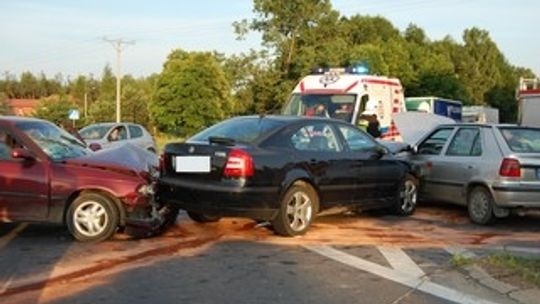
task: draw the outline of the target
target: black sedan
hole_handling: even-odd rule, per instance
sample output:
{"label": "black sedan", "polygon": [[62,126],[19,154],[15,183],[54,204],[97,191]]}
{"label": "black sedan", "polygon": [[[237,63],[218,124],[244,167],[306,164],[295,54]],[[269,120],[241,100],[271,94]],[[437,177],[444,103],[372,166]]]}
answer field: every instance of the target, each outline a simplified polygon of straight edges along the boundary
{"label": "black sedan", "polygon": [[239,216],[265,221],[270,221],[275,232],[284,236],[292,236],[305,233],[318,212],[328,208],[346,206],[355,209],[364,209],[386,208],[400,215],[409,215],[415,210],[417,195],[417,183],[408,164],[394,158],[385,148],[364,132],[347,123],[321,118],[278,116],[247,116],[226,120],[195,135],[184,143],[173,143],[166,145],[162,160],[162,169],[158,192],[160,199],[184,209],[193,220],[200,222],[218,221],[222,216]]}

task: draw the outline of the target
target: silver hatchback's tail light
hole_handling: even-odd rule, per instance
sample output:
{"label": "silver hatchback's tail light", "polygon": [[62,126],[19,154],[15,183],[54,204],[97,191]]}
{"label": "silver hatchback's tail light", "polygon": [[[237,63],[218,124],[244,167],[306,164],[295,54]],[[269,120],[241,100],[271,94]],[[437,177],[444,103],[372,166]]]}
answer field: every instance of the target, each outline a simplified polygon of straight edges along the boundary
{"label": "silver hatchback's tail light", "polygon": [[517,159],[509,158],[504,158],[501,163],[500,169],[499,172],[500,176],[505,177],[521,177],[521,168],[520,163]]}

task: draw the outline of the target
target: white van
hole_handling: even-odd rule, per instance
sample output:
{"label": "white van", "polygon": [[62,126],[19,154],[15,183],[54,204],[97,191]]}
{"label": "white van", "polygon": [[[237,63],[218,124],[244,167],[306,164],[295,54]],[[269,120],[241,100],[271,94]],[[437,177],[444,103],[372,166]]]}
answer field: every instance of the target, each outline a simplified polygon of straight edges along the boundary
{"label": "white van", "polygon": [[392,113],[405,112],[405,106],[403,89],[399,79],[380,76],[366,75],[364,70],[354,67],[353,68],[321,69],[315,69],[313,74],[303,78],[294,89],[290,98],[282,110],[282,114],[300,116],[324,116],[344,120],[357,126],[361,114],[376,114],[379,122],[382,139],[397,139],[398,135],[392,121]]}

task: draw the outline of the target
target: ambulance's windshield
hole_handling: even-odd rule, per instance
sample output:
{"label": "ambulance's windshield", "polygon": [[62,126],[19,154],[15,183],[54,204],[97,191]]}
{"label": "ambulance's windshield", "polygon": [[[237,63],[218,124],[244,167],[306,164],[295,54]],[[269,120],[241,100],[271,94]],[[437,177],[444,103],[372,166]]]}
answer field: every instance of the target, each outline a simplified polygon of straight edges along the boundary
{"label": "ambulance's windshield", "polygon": [[281,112],[283,115],[304,116],[316,116],[333,118],[351,122],[354,111],[356,98],[356,94],[293,94]]}

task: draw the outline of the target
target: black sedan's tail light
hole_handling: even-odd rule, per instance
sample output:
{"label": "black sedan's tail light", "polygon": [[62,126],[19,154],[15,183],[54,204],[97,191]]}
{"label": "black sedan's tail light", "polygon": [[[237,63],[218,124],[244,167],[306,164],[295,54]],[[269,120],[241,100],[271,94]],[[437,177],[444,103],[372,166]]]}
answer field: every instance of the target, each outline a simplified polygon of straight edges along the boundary
{"label": "black sedan's tail light", "polygon": [[229,153],[225,167],[223,173],[225,177],[231,177],[236,178],[249,177],[253,176],[254,172],[254,168],[253,159],[251,155],[247,152],[243,150],[239,149],[232,149]]}

